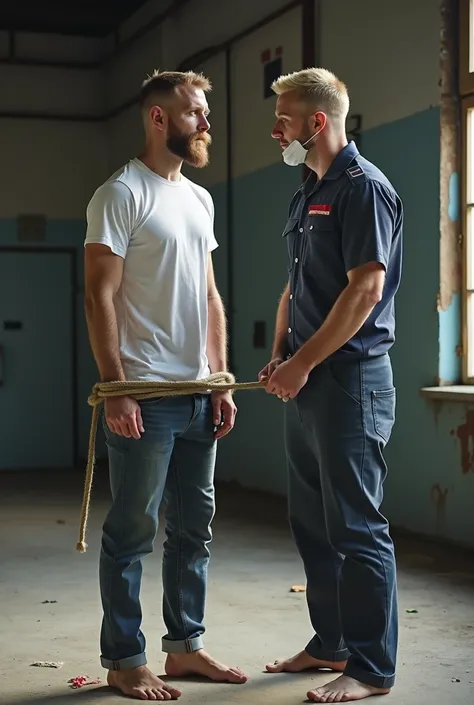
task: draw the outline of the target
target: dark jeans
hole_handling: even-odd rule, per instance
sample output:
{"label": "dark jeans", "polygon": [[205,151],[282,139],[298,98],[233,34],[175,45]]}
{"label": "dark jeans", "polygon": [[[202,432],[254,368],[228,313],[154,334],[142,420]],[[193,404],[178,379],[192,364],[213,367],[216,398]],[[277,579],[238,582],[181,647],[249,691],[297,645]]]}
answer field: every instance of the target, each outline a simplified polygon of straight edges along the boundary
{"label": "dark jeans", "polygon": [[388,688],[394,684],[398,638],[396,568],[394,550],[387,521],[380,511],[387,468],[382,452],[390,437],[395,417],[395,393],[389,356],[385,355],[371,360],[325,363],[316,368],[296,399],[285,404],[286,445],[289,470],[289,508],[291,527],[307,575],[307,598],[310,616],[315,635],[305,650],[315,658],[332,661],[348,659],[346,674],[373,687]]}
{"label": "dark jeans", "polygon": [[105,668],[118,670],[146,664],[145,638],[141,630],[142,616],[140,598],[143,557],[152,552],[158,525],[158,513],[163,496],[165,505],[166,535],[163,557],[163,616],[167,631],[162,641],[162,650],[169,653],[189,652],[203,648],[204,616],[211,523],[215,510],[213,484],[216,449],[211,401],[208,395],[193,395],[149,400],[140,403],[145,431],[140,440],[116,435],[104,425],[109,454],[110,477],[113,502],[104,525],[100,563],[100,583],[103,612],[101,639],[101,662]]}

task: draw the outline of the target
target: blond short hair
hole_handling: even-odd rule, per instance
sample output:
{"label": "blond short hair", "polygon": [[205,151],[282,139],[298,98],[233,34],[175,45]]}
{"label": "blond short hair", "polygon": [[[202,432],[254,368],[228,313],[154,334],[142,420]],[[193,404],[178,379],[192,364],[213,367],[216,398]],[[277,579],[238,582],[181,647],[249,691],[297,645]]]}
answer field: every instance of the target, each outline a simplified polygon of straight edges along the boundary
{"label": "blond short hair", "polygon": [[345,120],[349,111],[350,103],[346,85],[327,69],[319,68],[309,68],[280,76],[271,86],[275,94],[280,95],[293,91],[303,100],[313,104],[326,113],[336,119]]}
{"label": "blond short hair", "polygon": [[175,91],[176,87],[181,85],[192,86],[207,92],[212,90],[211,81],[201,73],[197,73],[193,71],[180,72],[176,71],[163,71],[155,70],[152,75],[147,77],[142,84],[140,92],[139,102],[142,109],[148,108],[155,100],[167,95],[171,95]]}

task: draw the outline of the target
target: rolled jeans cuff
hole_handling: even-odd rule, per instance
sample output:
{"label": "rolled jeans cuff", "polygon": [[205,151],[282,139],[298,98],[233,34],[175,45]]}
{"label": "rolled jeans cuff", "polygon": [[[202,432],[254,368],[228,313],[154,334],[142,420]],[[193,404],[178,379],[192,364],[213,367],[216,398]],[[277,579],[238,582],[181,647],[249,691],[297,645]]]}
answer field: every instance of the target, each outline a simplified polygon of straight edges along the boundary
{"label": "rolled jeans cuff", "polygon": [[190,639],[182,640],[171,640],[164,638],[162,640],[162,651],[166,653],[172,654],[191,653],[204,648],[204,643],[202,637],[198,636]]}
{"label": "rolled jeans cuff", "polygon": [[101,664],[105,669],[113,671],[125,670],[134,668],[148,664],[147,663],[146,653],[141,653],[134,656],[116,660],[110,660],[105,658],[101,655]]}

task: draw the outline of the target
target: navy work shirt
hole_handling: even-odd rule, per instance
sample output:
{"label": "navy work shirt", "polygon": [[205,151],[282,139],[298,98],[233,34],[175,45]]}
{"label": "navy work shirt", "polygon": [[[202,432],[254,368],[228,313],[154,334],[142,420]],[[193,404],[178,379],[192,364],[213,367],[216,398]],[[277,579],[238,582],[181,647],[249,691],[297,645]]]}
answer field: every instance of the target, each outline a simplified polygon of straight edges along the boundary
{"label": "navy work shirt", "polygon": [[290,289],[288,333],[287,340],[289,356],[294,354],[320,327],[348,282],[347,271],[370,262],[382,263],[386,271],[382,299],[375,307],[358,333],[328,359],[360,359],[384,354],[393,344],[395,337],[394,296],[399,286],[401,276],[403,207],[400,198],[389,181],[379,169],[360,155],[354,142],[350,142],[336,157],[321,180],[313,173],[294,195],[289,208],[289,216],[283,235],[287,240],[289,260],[289,285]]}

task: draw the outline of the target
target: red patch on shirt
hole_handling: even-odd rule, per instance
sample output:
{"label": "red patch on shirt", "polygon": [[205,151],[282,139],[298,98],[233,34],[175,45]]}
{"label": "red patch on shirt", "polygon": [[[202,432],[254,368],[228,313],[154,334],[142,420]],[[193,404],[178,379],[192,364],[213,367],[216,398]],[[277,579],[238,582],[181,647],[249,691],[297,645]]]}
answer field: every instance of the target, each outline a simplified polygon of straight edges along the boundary
{"label": "red patch on shirt", "polygon": [[326,216],[330,215],[332,209],[331,205],[318,204],[314,205],[310,205],[308,215],[311,216],[321,215]]}

